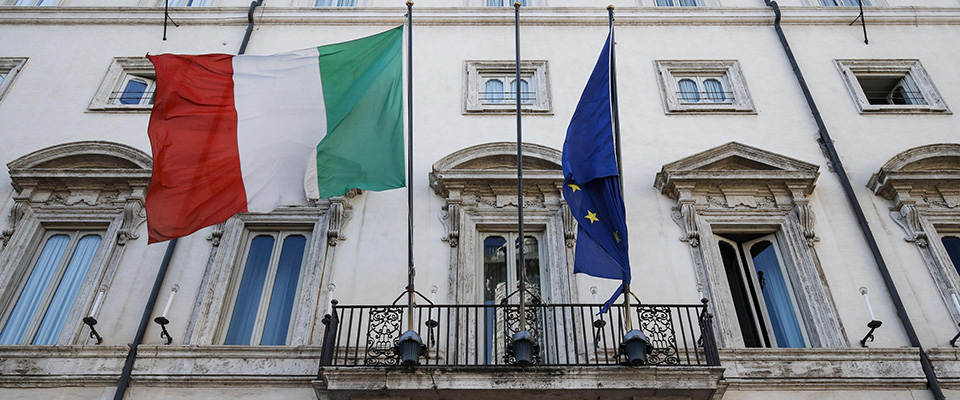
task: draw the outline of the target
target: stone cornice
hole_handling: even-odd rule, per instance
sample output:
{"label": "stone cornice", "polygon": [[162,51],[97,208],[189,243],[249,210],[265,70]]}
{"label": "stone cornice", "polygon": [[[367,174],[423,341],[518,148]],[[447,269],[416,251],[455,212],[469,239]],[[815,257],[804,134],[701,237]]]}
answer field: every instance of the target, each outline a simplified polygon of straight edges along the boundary
{"label": "stone cornice", "polygon": [[[162,23],[162,8],[136,7],[0,7],[0,25],[153,25]],[[622,25],[772,25],[774,17],[772,10],[765,7],[705,7],[691,8],[669,7],[625,7],[617,9],[617,24]],[[401,25],[404,21],[402,8],[355,8],[334,11],[307,7],[266,7],[257,11],[256,21],[260,25]],[[864,12],[870,25],[960,25],[960,8],[912,7],[870,7]],[[513,12],[509,9],[451,7],[425,8],[416,9],[416,24],[421,25],[513,25]],[[570,26],[588,25],[603,26],[607,24],[607,13],[602,7],[545,7],[526,9],[522,18],[525,25],[547,25]],[[846,25],[858,15],[858,10],[851,7],[781,7],[783,25]],[[186,25],[243,25],[247,23],[247,7],[206,7],[202,8],[174,10],[171,14],[179,23]]]}

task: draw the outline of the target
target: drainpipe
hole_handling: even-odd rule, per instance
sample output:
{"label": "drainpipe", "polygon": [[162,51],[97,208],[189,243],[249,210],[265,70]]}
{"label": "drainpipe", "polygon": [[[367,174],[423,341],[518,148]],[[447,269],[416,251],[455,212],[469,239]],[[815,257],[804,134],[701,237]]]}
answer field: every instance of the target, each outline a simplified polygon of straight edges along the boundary
{"label": "drainpipe", "polygon": [[783,49],[790,63],[796,78],[819,130],[819,141],[826,151],[829,162],[833,165],[847,199],[857,219],[859,226],[870,249],[876,264],[895,306],[899,318],[908,336],[911,346],[919,349],[920,362],[930,390],[936,399],[945,399],[928,355],[924,350],[906,311],[900,296],[878,247],[876,240],[873,235],[831,138],[787,40],[780,24],[781,18],[781,12],[776,1],[764,0],[767,6],[771,7],[775,13],[774,27],[776,31]]}

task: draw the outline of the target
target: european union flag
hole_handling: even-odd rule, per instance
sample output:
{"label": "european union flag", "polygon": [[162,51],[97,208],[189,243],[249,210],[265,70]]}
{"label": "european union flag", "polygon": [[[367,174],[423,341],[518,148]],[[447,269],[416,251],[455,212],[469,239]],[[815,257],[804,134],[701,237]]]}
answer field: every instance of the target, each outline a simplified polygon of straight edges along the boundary
{"label": "european union flag", "polygon": [[[597,63],[588,81],[569,126],[563,148],[562,165],[564,176],[563,195],[579,225],[577,239],[574,272],[598,277],[621,280],[628,284],[631,278],[628,254],[627,229],[614,144],[610,86],[610,37],[608,36]],[[622,291],[622,287],[607,302],[601,312],[605,311]]]}

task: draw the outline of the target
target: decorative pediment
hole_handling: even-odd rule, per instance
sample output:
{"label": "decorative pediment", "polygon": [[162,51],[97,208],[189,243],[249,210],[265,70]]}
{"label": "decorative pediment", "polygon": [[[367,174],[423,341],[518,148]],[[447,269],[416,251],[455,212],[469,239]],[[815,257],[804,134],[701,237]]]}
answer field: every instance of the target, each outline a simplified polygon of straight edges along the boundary
{"label": "decorative pediment", "polygon": [[740,204],[754,206],[756,202],[745,198],[744,196],[753,197],[760,192],[750,190],[753,188],[764,192],[769,185],[782,187],[806,196],[812,193],[818,174],[819,166],[767,151],[735,142],[731,142],[665,165],[656,176],[654,186],[664,194],[674,199],[681,197],[681,190],[705,189],[714,188],[723,194],[727,203],[733,206]]}
{"label": "decorative pediment", "polygon": [[126,145],[103,141],[85,141],[62,144],[50,147],[30,153],[7,164],[14,188],[20,191],[26,185],[45,183],[55,184],[70,181],[96,181],[102,184],[112,180],[134,180],[145,184],[149,182],[152,169],[152,160],[150,156],[139,150]]}
{"label": "decorative pediment", "polygon": [[[482,201],[483,197],[496,196],[495,204],[499,207],[511,201],[505,197],[513,196],[516,202],[517,159],[515,142],[498,142],[478,145],[460,150],[445,157],[434,164],[430,177],[430,186],[443,198],[459,198],[465,189],[475,196],[477,201]],[[523,148],[523,174],[525,190],[531,190],[531,196],[543,197],[537,188],[543,186],[556,189],[559,194],[559,186],[563,179],[561,167],[561,151],[537,144],[524,143]]]}
{"label": "decorative pediment", "polygon": [[886,163],[869,180],[867,186],[877,194],[893,202],[896,208],[905,203],[942,208],[954,209],[960,206],[960,144],[943,143],[917,147],[898,154]]}
{"label": "decorative pediment", "polygon": [[15,204],[10,214],[8,227],[0,235],[0,240],[6,241],[11,237],[19,221],[29,211],[65,215],[75,212],[118,214],[122,219],[117,238],[119,244],[124,244],[128,240],[137,238],[136,228],[144,221],[144,195],[150,181],[152,170],[152,158],[145,153],[127,145],[102,141],[84,141],[57,145],[30,153],[7,164],[12,185],[17,192],[14,196]]}
{"label": "decorative pediment", "polygon": [[813,214],[809,207],[809,196],[812,192],[819,174],[819,166],[736,142],[732,142],[665,165],[656,176],[654,186],[665,195],[677,201],[672,218],[684,229],[683,240],[695,247],[699,244],[699,230],[696,214],[701,213],[728,214],[732,213],[746,217],[758,212],[777,215],[794,212],[800,222],[800,226],[808,244],[812,245],[817,239],[813,229]]}

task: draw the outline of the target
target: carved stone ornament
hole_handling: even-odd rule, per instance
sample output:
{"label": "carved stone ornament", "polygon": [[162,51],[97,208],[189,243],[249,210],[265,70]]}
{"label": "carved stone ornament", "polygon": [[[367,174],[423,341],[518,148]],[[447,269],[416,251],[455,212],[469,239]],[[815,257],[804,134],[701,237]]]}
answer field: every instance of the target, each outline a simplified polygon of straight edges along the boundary
{"label": "carved stone ornament", "polygon": [[336,246],[339,241],[347,239],[343,233],[343,229],[346,222],[352,215],[352,207],[348,201],[362,192],[358,189],[353,189],[346,194],[346,196],[329,198],[330,204],[328,214],[329,216],[327,234],[327,243],[331,246]]}
{"label": "carved stone ornament", "polygon": [[928,244],[928,233],[924,227],[924,220],[944,221],[956,221],[960,216],[960,144],[944,143],[923,146],[911,149],[897,155],[882,166],[870,179],[867,185],[876,194],[891,202],[891,218],[906,231],[905,240],[925,249]]}
{"label": "carved stone ornament", "polygon": [[88,214],[92,212],[115,213],[122,222],[116,238],[119,245],[138,238],[136,231],[145,220],[144,196],[151,177],[152,161],[149,155],[137,149],[121,144],[102,141],[86,141],[62,144],[33,152],[8,163],[11,183],[16,192],[14,206],[9,217],[9,225],[2,231],[2,239],[6,241],[13,235],[17,224],[30,209],[40,213],[50,213],[65,215],[77,212]]}
{"label": "carved stone ornament", "polygon": [[737,213],[745,215],[759,211],[784,215],[793,212],[799,220],[804,237],[810,246],[817,240],[813,229],[814,215],[810,209],[808,196],[812,193],[819,174],[819,166],[735,142],[731,142],[665,165],[656,176],[654,186],[665,195],[677,201],[673,209],[673,220],[684,230],[681,240],[693,247],[699,246],[700,234],[696,214]]}
{"label": "carved stone ornament", "polygon": [[220,245],[222,238],[224,234],[225,227],[225,223],[222,222],[215,225],[211,228],[211,234],[205,239],[209,240],[214,247],[218,247]]}

